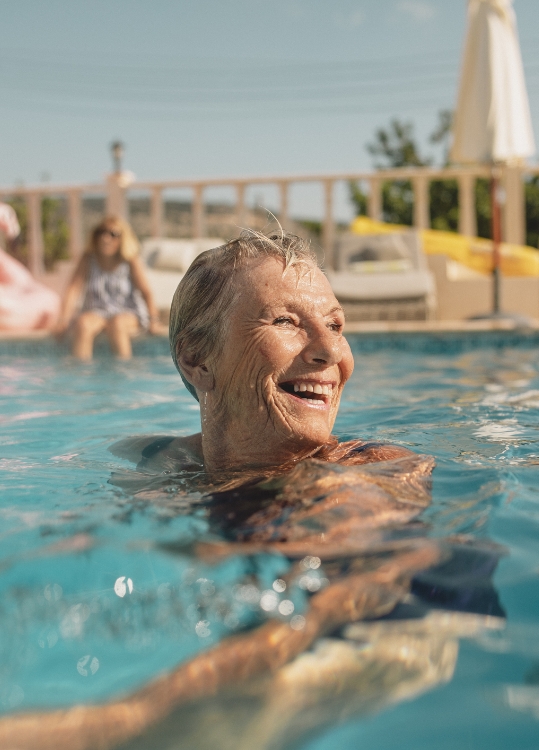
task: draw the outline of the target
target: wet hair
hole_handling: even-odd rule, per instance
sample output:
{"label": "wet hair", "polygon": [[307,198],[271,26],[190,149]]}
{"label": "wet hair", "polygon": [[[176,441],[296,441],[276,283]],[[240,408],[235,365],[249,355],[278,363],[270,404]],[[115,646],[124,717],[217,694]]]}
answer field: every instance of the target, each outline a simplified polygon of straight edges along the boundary
{"label": "wet hair", "polygon": [[124,220],[117,216],[111,215],[106,217],[94,227],[91,233],[88,245],[85,252],[88,255],[96,254],[99,236],[103,230],[115,229],[121,233],[120,242],[119,254],[124,261],[129,261],[138,255],[140,249],[138,240],[130,225]]}
{"label": "wet hair", "polygon": [[189,392],[198,400],[195,388],[186,379],[180,369],[178,361],[180,351],[187,350],[194,365],[202,363],[210,356],[218,355],[223,342],[227,313],[234,298],[236,273],[250,261],[270,257],[281,259],[285,268],[301,264],[318,265],[316,257],[306,241],[297,236],[283,232],[267,236],[257,232],[246,230],[236,239],[216,248],[204,252],[197,256],[178,285],[171,305],[169,335],[170,346],[172,358]]}

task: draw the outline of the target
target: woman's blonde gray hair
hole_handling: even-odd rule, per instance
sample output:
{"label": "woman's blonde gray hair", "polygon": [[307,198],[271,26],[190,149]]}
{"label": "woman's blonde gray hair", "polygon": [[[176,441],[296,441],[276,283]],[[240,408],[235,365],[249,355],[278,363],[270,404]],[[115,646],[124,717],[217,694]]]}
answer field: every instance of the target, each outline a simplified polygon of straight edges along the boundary
{"label": "woman's blonde gray hair", "polygon": [[170,314],[169,339],[172,358],[186,386],[193,396],[198,399],[195,389],[185,378],[178,364],[178,358],[181,351],[186,349],[193,364],[203,363],[210,355],[218,355],[223,341],[227,312],[234,298],[236,273],[250,261],[267,257],[282,259],[284,268],[301,264],[318,265],[316,257],[306,241],[295,235],[284,233],[266,235],[253,231],[245,230],[238,238],[212,250],[206,251],[197,256],[178,285],[172,302]]}

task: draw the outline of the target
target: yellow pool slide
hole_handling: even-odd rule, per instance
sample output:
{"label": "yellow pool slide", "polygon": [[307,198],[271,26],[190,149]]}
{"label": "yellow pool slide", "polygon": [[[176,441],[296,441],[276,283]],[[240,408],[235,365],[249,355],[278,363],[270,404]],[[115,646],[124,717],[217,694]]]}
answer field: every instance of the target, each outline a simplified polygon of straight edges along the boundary
{"label": "yellow pool slide", "polygon": [[[476,271],[486,274],[492,272],[492,244],[490,240],[476,237],[469,237],[450,232],[429,229],[420,231],[424,251],[427,255],[436,254],[443,254],[456,261]],[[539,251],[531,247],[511,244],[501,243],[501,270],[504,275],[511,276],[539,276]],[[410,229],[410,227],[376,221],[364,216],[358,216],[350,226],[351,232],[362,235],[371,234],[392,233]]]}

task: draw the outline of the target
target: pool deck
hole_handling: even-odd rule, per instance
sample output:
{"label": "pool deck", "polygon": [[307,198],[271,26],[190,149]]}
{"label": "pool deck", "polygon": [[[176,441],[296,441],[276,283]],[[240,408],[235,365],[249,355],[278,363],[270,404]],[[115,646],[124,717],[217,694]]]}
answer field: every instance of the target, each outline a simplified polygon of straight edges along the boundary
{"label": "pool deck", "polygon": [[363,323],[349,322],[345,324],[345,333],[356,334],[375,334],[386,333],[390,334],[401,333],[421,333],[425,334],[444,333],[477,333],[491,331],[539,331],[539,319],[515,319],[508,317],[506,318],[457,321],[443,320],[419,321],[384,321]]}
{"label": "pool deck", "polygon": [[[520,321],[509,318],[462,321],[406,321],[350,322],[345,324],[345,333],[352,334],[407,334],[474,333],[494,331],[505,332],[534,332],[539,331],[539,319],[527,319],[524,324]],[[0,331],[0,341],[21,341],[42,340],[53,337],[48,330],[24,331]],[[167,338],[166,334],[161,338]]]}

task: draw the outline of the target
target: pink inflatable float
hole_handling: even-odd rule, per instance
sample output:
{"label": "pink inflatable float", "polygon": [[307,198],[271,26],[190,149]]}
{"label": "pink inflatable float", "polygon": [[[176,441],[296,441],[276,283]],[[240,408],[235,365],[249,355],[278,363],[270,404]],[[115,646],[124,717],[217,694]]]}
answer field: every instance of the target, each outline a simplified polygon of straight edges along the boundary
{"label": "pink inflatable float", "polygon": [[[4,251],[0,248],[0,331],[23,331],[52,328],[59,314],[60,300],[57,294],[35,280],[27,269]],[[11,207],[0,203],[0,228],[9,240],[17,236],[20,232],[15,213]]]}
{"label": "pink inflatable float", "polygon": [[0,330],[21,331],[52,328],[59,314],[60,300],[56,293],[34,280],[28,270],[16,260],[0,249]]}

